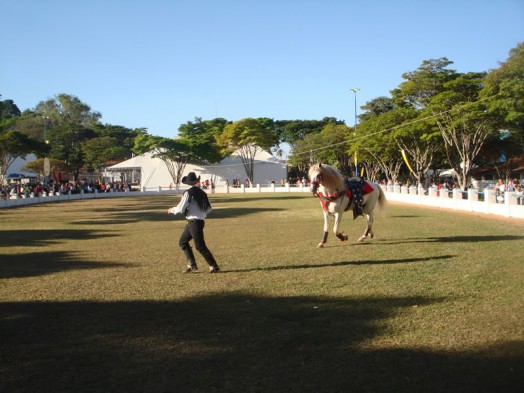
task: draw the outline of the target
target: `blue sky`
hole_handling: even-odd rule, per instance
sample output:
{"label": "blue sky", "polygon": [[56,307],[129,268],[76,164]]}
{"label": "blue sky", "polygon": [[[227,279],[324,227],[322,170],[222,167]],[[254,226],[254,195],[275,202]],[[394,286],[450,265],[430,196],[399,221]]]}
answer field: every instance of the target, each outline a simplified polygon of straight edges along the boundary
{"label": "blue sky", "polygon": [[32,109],[40,102],[61,93],[71,94],[102,114],[102,122],[131,128],[146,127],[152,135],[175,137],[179,126],[198,117],[205,119],[220,117],[233,121],[248,117],[268,117],[277,120],[337,118],[354,125],[354,94],[349,90],[357,86],[357,107],[378,96],[386,96],[402,82],[401,74],[416,70],[423,60],[446,57],[455,63],[450,67],[461,72],[488,71],[507,59],[509,50],[524,40],[524,0],[396,0],[355,1],[349,0],[92,0],[0,0],[2,43],[2,58],[0,62],[0,92],[3,100],[12,98],[21,110]]}

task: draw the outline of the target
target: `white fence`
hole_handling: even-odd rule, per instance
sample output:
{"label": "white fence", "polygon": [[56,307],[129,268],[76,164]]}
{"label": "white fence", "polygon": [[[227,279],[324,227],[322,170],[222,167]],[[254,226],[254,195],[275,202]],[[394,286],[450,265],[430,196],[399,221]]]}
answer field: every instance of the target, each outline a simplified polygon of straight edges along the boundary
{"label": "white fence", "polygon": [[[520,196],[521,200],[514,192],[504,192],[503,201],[498,201],[494,191],[486,190],[480,193],[476,190],[471,189],[465,192],[459,189],[449,190],[439,190],[431,188],[426,192],[423,188],[392,186],[383,186],[388,201],[449,209],[460,211],[482,213],[524,219],[524,197]],[[0,201],[0,208],[16,207],[42,203],[99,198],[122,197],[153,195],[172,195],[181,194],[185,189],[172,189],[160,187],[155,189],[144,189],[140,192],[136,191],[93,193],[47,195],[38,197],[20,198],[18,197]],[[309,188],[304,186],[291,186],[287,184],[283,186],[273,184],[263,185],[258,184],[253,187],[246,187],[242,185],[237,188],[226,186],[217,186],[214,190],[207,189],[208,193],[228,194],[249,193],[274,193],[278,192],[293,193],[310,192]]]}
{"label": "white fence", "polygon": [[435,188],[430,188],[427,192],[422,188],[413,187],[385,186],[383,188],[389,201],[435,207],[467,212],[472,212],[490,214],[508,217],[524,219],[524,197],[518,195],[513,192],[505,192],[504,195],[497,196],[493,190],[485,190],[479,193],[476,189],[469,189],[466,193],[460,189],[446,190],[448,189],[439,190]]}

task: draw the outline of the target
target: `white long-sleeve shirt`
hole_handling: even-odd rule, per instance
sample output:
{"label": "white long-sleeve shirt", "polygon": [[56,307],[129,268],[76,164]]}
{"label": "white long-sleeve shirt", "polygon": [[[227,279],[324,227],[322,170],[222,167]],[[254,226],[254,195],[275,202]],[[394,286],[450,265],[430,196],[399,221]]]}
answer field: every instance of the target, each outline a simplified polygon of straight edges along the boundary
{"label": "white long-sleeve shirt", "polygon": [[201,211],[196,201],[189,201],[190,197],[188,192],[184,192],[182,198],[177,206],[170,209],[171,213],[175,214],[183,214],[188,207],[188,211],[185,219],[191,220],[192,219],[204,220],[212,209],[210,208],[205,211]]}

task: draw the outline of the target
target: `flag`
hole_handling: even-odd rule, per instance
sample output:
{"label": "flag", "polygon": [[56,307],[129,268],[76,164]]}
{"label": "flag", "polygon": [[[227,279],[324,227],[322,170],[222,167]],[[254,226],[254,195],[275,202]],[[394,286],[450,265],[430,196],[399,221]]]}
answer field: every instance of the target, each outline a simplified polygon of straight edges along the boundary
{"label": "flag", "polygon": [[402,148],[401,153],[406,164],[409,169],[414,176],[415,174],[412,168],[409,163],[407,156],[404,150]]}

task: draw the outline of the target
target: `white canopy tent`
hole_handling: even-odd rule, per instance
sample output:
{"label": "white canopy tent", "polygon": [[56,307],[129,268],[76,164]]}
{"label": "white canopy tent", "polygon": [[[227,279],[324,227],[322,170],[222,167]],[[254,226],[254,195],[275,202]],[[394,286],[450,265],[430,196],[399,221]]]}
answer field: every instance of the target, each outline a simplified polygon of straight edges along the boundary
{"label": "white canopy tent", "polygon": [[[105,172],[116,181],[124,181],[138,183],[141,190],[175,187],[172,178],[164,162],[159,158],[153,157],[154,153],[148,152],[107,168]],[[228,182],[231,186],[234,179],[239,179],[243,182],[247,176],[244,166],[239,155],[235,152],[216,165],[202,166],[187,164],[184,171],[184,175],[191,171],[201,176],[201,181],[209,180],[218,186]],[[281,178],[287,178],[287,169],[284,163],[265,151],[259,150],[255,156],[254,167],[254,184],[268,184],[273,180],[278,183]]]}

